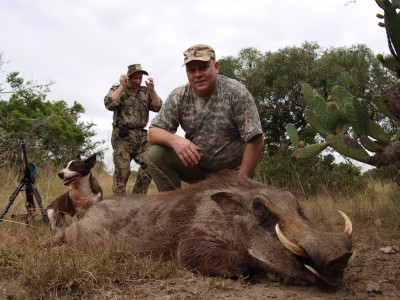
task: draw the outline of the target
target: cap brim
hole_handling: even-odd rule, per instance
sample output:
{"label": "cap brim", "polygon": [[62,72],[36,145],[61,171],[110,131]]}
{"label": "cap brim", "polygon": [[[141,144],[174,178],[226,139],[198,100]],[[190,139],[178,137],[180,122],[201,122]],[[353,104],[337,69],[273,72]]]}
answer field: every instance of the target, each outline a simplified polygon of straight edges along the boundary
{"label": "cap brim", "polygon": [[130,73],[127,74],[128,77],[133,74],[137,73],[141,73],[147,75],[148,77],[148,72],[143,70],[138,70],[140,71],[137,71]]}
{"label": "cap brim", "polygon": [[192,61],[210,61],[211,59],[211,57],[205,56],[203,57],[196,57],[190,58],[186,60],[185,60],[183,65],[184,65]]}

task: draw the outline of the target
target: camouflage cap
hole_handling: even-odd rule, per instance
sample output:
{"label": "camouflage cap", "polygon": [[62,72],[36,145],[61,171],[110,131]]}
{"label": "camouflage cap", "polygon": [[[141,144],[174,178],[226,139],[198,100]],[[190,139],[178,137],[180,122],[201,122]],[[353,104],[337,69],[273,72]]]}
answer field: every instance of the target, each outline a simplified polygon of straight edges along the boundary
{"label": "camouflage cap", "polygon": [[215,60],[215,52],[213,48],[205,44],[198,44],[190,47],[183,52],[184,58],[184,65],[191,61],[195,60],[202,61],[208,61],[211,59]]}
{"label": "camouflage cap", "polygon": [[148,72],[142,69],[141,65],[139,64],[131,64],[133,65],[129,65],[128,68],[127,76],[131,76],[130,75],[135,73],[140,72],[143,74],[148,75]]}

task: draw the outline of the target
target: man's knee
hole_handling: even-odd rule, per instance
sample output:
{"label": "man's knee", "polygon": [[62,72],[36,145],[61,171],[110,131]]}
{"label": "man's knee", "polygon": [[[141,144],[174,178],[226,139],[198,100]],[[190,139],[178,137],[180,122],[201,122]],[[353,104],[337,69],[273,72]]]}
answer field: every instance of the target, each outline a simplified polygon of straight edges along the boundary
{"label": "man's knee", "polygon": [[147,153],[147,163],[149,166],[150,167],[155,165],[159,165],[160,162],[165,162],[165,158],[168,154],[167,155],[168,150],[167,148],[162,146],[156,145],[152,145],[149,149]]}

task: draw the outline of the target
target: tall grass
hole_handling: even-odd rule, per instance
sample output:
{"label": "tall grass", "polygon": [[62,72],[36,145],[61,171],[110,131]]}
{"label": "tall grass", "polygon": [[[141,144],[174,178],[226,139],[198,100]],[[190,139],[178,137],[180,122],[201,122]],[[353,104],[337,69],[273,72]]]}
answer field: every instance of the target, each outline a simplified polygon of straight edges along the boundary
{"label": "tall grass", "polygon": [[[144,297],[146,292],[140,289],[140,282],[155,280],[175,280],[181,278],[189,278],[194,275],[178,267],[171,261],[166,262],[156,257],[142,257],[128,246],[111,244],[101,248],[91,247],[73,248],[66,246],[49,249],[40,249],[36,246],[53,234],[42,222],[36,223],[32,221],[28,224],[18,219],[12,220],[11,215],[21,215],[26,213],[24,192],[21,192],[15,200],[0,225],[0,294],[0,298],[9,299],[67,299],[76,298],[93,293],[105,293],[130,287],[136,287],[130,292],[138,298]],[[394,185],[370,182],[367,190],[348,196],[339,196],[327,193],[300,200],[307,216],[320,229],[332,231],[342,231],[343,221],[337,210],[345,212],[353,222],[355,240],[362,238],[378,244],[381,239],[399,240],[398,227],[400,223],[399,196],[399,188]],[[38,169],[36,176],[36,185],[45,206],[59,195],[65,192],[66,188],[56,174],[61,167],[49,167]],[[11,169],[2,169],[0,179],[0,209],[3,210],[21,179],[19,171]],[[112,176],[96,168],[94,172],[102,187],[106,197],[112,194]],[[133,175],[128,184],[128,192],[132,189],[134,180]],[[149,193],[157,193],[153,184]]]}
{"label": "tall grass", "polygon": [[324,193],[302,201],[307,216],[317,224],[322,224],[326,230],[338,230],[337,224],[342,224],[341,216],[336,212],[339,210],[345,212],[352,220],[355,233],[359,232],[368,235],[371,243],[378,243],[382,238],[398,240],[399,236],[398,231],[398,227],[400,223],[400,187],[393,183],[382,184],[381,182],[370,181],[367,189],[358,193],[351,192],[351,195],[344,196],[341,194]]}

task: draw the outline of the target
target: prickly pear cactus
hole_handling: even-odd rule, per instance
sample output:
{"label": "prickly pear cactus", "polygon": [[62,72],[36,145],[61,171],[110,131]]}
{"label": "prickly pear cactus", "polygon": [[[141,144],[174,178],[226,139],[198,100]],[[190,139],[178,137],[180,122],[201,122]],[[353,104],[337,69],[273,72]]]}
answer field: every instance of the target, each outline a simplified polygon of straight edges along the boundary
{"label": "prickly pear cactus", "polygon": [[377,55],[377,59],[382,63],[384,67],[395,72],[400,79],[400,17],[397,11],[399,10],[400,6],[400,0],[394,0],[391,1],[387,0],[375,0],[378,6],[383,9],[383,14],[377,14],[377,17],[382,20],[378,25],[386,29],[386,33],[388,42],[388,46],[391,54],[391,56],[384,57],[381,53]]}
{"label": "prickly pear cactus", "polygon": [[375,165],[376,155],[384,152],[387,147],[391,145],[391,139],[377,122],[371,119],[366,104],[356,98],[342,87],[338,86],[334,87],[328,99],[325,99],[321,96],[307,84],[303,84],[302,89],[306,104],[305,115],[306,120],[325,140],[324,142],[303,147],[298,148],[299,137],[296,130],[292,124],[287,125],[288,136],[295,148],[294,156],[298,158],[309,158],[317,155],[326,148],[331,147],[339,153],[345,156],[368,164]]}
{"label": "prickly pear cactus", "polygon": [[[305,118],[309,125],[318,132],[324,141],[318,144],[298,146],[300,138],[295,127],[289,123],[287,130],[289,138],[294,146],[294,156],[298,158],[309,158],[317,155],[326,148],[330,147],[345,156],[377,167],[386,166],[400,162],[400,133],[389,136],[381,126],[371,118],[366,103],[356,98],[342,87],[338,86],[334,87],[329,97],[325,99],[321,96],[307,84],[303,84],[302,89],[306,105]],[[375,0],[378,6],[383,10],[383,14],[378,13],[377,17],[381,20],[378,25],[384,28],[386,32],[390,54],[386,56],[378,53],[377,58],[384,67],[400,79],[400,0]],[[372,103],[378,111],[395,123],[400,124],[400,95],[389,91],[384,91],[372,99]],[[400,175],[397,182],[400,186]]]}
{"label": "prickly pear cactus", "polygon": [[[388,46],[391,54],[385,56],[379,53],[376,57],[384,67],[394,73],[400,79],[400,0],[375,0],[379,7],[383,10],[383,14],[379,13],[376,16],[383,21],[378,22],[378,25],[385,28],[388,42]],[[400,97],[396,94],[386,91],[381,94],[382,102],[386,108],[386,111],[382,110],[382,112],[390,118],[396,119],[398,122],[400,119]]]}

